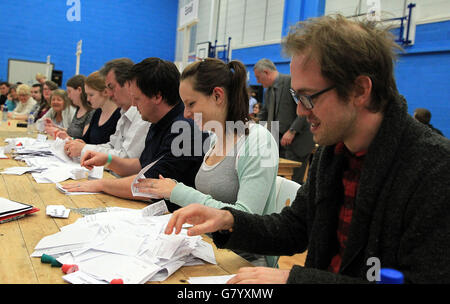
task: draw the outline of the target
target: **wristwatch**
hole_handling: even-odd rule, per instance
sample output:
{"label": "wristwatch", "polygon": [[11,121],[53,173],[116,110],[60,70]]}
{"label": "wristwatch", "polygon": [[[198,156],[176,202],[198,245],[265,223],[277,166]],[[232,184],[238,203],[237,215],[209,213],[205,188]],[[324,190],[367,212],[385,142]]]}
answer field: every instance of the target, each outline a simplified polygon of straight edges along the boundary
{"label": "wristwatch", "polygon": [[290,133],[295,134],[296,132],[296,130],[292,128],[290,128],[289,131]]}

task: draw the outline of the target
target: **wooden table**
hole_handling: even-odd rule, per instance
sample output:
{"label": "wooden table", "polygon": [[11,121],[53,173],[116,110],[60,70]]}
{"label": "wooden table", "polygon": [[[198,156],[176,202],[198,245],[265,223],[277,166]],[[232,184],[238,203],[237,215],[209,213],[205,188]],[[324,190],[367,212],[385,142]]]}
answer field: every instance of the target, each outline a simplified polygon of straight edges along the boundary
{"label": "wooden table", "polygon": [[295,161],[290,160],[282,158],[279,158],[279,162],[278,173],[279,176],[282,176],[290,180],[292,180],[293,173],[294,169],[301,166],[302,164],[301,162]]}
{"label": "wooden table", "polygon": [[[57,190],[54,184],[37,184],[30,173],[19,176],[13,175],[0,175],[0,196],[16,201],[30,204],[40,209],[40,211],[15,221],[0,224],[0,283],[31,283],[60,284],[65,282],[62,278],[63,274],[60,268],[54,267],[41,263],[40,258],[31,258],[30,256],[36,245],[43,237],[60,231],[60,227],[70,224],[76,221],[81,215],[72,211],[68,219],[53,218],[45,214],[46,205],[63,205],[67,208],[94,208],[120,206],[119,207],[141,209],[148,205],[144,202],[122,199],[105,194],[68,196],[61,193]],[[253,266],[249,262],[229,250],[218,250],[213,244],[217,265],[208,264],[197,266],[190,266],[182,267],[165,281],[160,283],[187,283],[187,279],[192,276],[203,276],[224,275],[237,273],[239,268]],[[2,133],[12,134],[15,132],[27,136],[26,129],[12,128],[7,132],[0,125],[0,145],[4,145],[4,139],[11,136]],[[0,159],[0,169],[12,166],[25,166],[25,163],[16,161],[12,159]],[[115,178],[105,171],[104,178]],[[208,237],[204,236],[205,240],[212,243]],[[69,180],[61,184],[74,181]]]}

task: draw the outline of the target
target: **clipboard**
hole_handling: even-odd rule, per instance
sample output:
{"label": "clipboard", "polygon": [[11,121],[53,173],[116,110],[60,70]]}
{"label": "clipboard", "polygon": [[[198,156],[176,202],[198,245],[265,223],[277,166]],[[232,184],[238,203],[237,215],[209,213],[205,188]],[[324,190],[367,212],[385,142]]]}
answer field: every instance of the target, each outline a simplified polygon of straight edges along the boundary
{"label": "clipboard", "polygon": [[41,210],[31,205],[13,201],[0,197],[0,223],[4,223],[4,222],[16,219],[35,212],[39,211]]}

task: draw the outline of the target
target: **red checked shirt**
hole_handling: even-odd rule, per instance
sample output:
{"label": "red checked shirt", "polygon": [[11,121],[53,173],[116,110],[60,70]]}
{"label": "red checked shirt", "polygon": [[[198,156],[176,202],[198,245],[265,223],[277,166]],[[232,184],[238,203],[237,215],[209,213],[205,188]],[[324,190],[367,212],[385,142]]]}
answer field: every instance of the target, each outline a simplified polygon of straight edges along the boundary
{"label": "red checked shirt", "polygon": [[340,209],[337,232],[337,238],[339,245],[339,249],[336,255],[332,259],[330,264],[328,270],[335,273],[339,271],[346,246],[349,229],[351,223],[355,200],[357,192],[365,155],[368,153],[364,151],[352,154],[345,146],[342,142],[337,144],[334,151],[335,155],[344,155],[347,160],[347,164],[344,168],[342,180],[344,191],[344,201]]}

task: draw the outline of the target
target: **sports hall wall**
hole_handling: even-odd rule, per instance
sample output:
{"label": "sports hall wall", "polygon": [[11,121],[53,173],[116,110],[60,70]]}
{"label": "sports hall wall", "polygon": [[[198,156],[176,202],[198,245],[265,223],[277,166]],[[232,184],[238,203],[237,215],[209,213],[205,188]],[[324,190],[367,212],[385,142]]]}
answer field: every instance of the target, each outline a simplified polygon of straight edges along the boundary
{"label": "sports hall wall", "polygon": [[[406,47],[404,52],[400,53],[395,71],[398,88],[408,101],[408,112],[413,115],[414,109],[421,107],[429,109],[432,114],[431,123],[443,132],[446,137],[450,138],[450,24],[449,18],[439,18],[443,21],[432,22],[434,18],[430,17],[428,22],[423,22],[416,25],[415,45]],[[276,65],[279,71],[290,75],[289,66],[289,58],[283,57],[280,43],[258,46],[233,50],[231,58],[243,61],[250,73],[249,85],[257,85],[253,72],[253,65],[262,57],[270,58]],[[284,0],[284,18],[282,28],[282,35],[287,35],[290,25],[299,20],[304,20],[308,18],[324,15],[326,0]],[[418,0],[419,4],[426,5],[429,0]],[[450,11],[443,10],[443,14],[450,14]],[[342,4],[344,1],[335,1]],[[441,3],[445,6],[449,4]]]}
{"label": "sports hall wall", "polygon": [[[108,60],[120,57],[128,57],[137,63],[145,58],[153,56],[174,61],[177,18],[177,10],[178,0],[128,0],[124,1],[118,0],[53,0],[49,1],[37,0],[9,1],[0,1],[0,39],[1,43],[0,52],[0,80],[8,80],[8,58],[45,62],[48,55],[52,56],[50,61],[55,64],[54,69],[63,71],[63,88],[68,79],[74,75],[76,70],[76,46],[78,41],[82,39],[82,51],[80,63],[80,74],[87,75],[98,69]],[[80,8],[79,21],[76,14],[77,4]]]}

